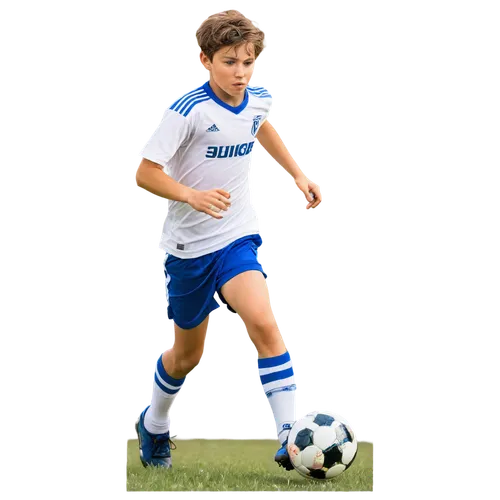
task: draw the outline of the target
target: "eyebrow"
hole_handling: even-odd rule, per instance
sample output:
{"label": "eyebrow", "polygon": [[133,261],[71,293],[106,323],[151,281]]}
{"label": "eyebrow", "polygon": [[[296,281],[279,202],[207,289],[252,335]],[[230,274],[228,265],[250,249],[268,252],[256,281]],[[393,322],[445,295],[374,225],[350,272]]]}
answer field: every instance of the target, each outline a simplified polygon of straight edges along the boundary
{"label": "eyebrow", "polygon": [[[223,56],[223,58],[231,59],[236,60],[238,59],[230,56]],[[251,60],[249,59],[254,59],[252,55],[251,57],[247,58],[246,61]]]}

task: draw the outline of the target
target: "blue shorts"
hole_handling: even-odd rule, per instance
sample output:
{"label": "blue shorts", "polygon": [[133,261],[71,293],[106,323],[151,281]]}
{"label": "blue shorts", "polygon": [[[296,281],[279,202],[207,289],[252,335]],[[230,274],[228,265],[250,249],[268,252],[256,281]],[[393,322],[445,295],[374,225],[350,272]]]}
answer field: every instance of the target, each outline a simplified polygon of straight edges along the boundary
{"label": "blue shorts", "polygon": [[178,326],[184,329],[192,329],[201,324],[209,313],[220,307],[214,297],[216,290],[221,301],[225,304],[231,312],[236,313],[226,301],[221,292],[222,286],[235,276],[245,271],[254,270],[261,271],[265,278],[268,278],[257,259],[257,249],[262,245],[262,240],[259,234],[253,234],[236,240],[220,250],[197,258],[182,259],[166,253],[164,268],[166,280],[166,289],[168,304],[168,318],[173,319]]}

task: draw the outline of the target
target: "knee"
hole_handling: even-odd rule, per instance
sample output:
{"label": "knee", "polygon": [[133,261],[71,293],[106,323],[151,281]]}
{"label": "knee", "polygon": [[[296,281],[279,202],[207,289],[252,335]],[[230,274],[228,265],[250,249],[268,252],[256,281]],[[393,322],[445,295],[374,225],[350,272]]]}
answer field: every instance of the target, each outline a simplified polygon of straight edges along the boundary
{"label": "knee", "polygon": [[199,363],[201,359],[202,355],[202,351],[200,352],[195,352],[176,357],[176,371],[181,372],[179,373],[187,374],[195,368]]}
{"label": "knee", "polygon": [[284,348],[284,345],[282,337],[276,322],[273,318],[261,318],[246,326],[251,340],[255,346],[260,355],[270,356],[282,353]]}
{"label": "knee", "polygon": [[266,338],[271,338],[277,334],[279,335],[279,330],[276,322],[273,317],[267,317],[262,316],[254,318],[247,326],[247,330],[248,329],[251,336],[254,336]]}
{"label": "knee", "polygon": [[[186,377],[195,371],[201,363],[200,361],[196,362],[192,362],[188,360],[184,359],[182,360],[176,360],[174,365],[172,365],[172,371],[171,375],[175,378],[181,378]],[[168,370],[166,372],[170,374]]]}

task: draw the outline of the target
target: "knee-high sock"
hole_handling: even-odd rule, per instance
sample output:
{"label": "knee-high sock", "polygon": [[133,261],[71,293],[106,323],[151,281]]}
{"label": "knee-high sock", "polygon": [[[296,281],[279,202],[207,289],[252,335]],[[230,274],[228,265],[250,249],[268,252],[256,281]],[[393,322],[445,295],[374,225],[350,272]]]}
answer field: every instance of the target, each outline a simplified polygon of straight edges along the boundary
{"label": "knee-high sock", "polygon": [[144,417],[144,426],[149,433],[154,434],[162,434],[170,430],[171,424],[169,421],[170,413],[179,393],[187,378],[177,379],[170,376],[166,371],[162,361],[162,353],[155,360],[153,372],[153,383],[151,389],[151,404]]}
{"label": "knee-high sock", "polygon": [[262,391],[271,411],[276,429],[276,436],[282,445],[287,437],[293,424],[298,417],[297,398],[297,392],[299,389],[295,376],[295,369],[293,365],[293,358],[292,353],[289,349],[286,353],[270,358],[256,358],[255,363],[257,370],[257,376]]}

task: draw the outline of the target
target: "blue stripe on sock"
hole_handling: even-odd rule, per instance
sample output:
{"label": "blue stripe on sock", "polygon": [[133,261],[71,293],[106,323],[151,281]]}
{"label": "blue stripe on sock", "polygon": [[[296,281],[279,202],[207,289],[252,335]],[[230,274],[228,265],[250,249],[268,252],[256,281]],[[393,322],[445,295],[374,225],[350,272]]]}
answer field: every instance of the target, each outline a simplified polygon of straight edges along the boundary
{"label": "blue stripe on sock", "polygon": [[266,375],[260,376],[261,381],[263,385],[278,380],[285,379],[294,375],[292,367],[288,368],[288,369],[272,373]]}
{"label": "blue stripe on sock", "polygon": [[278,366],[287,362],[290,361],[290,356],[287,350],[284,354],[275,357],[258,359],[258,368],[268,368],[276,366]]}
{"label": "blue stripe on sock", "polygon": [[170,385],[175,386],[180,388],[184,382],[185,381],[185,377],[181,379],[176,379],[168,375],[163,366],[162,360],[162,356],[159,357],[157,364],[157,368],[158,372],[163,380]]}
{"label": "blue stripe on sock", "polygon": [[164,392],[167,394],[170,394],[171,396],[178,393],[179,391],[179,389],[173,389],[175,390],[170,389],[161,383],[161,382],[156,375],[156,371],[154,371],[153,374],[153,380],[157,383],[159,388]]}

